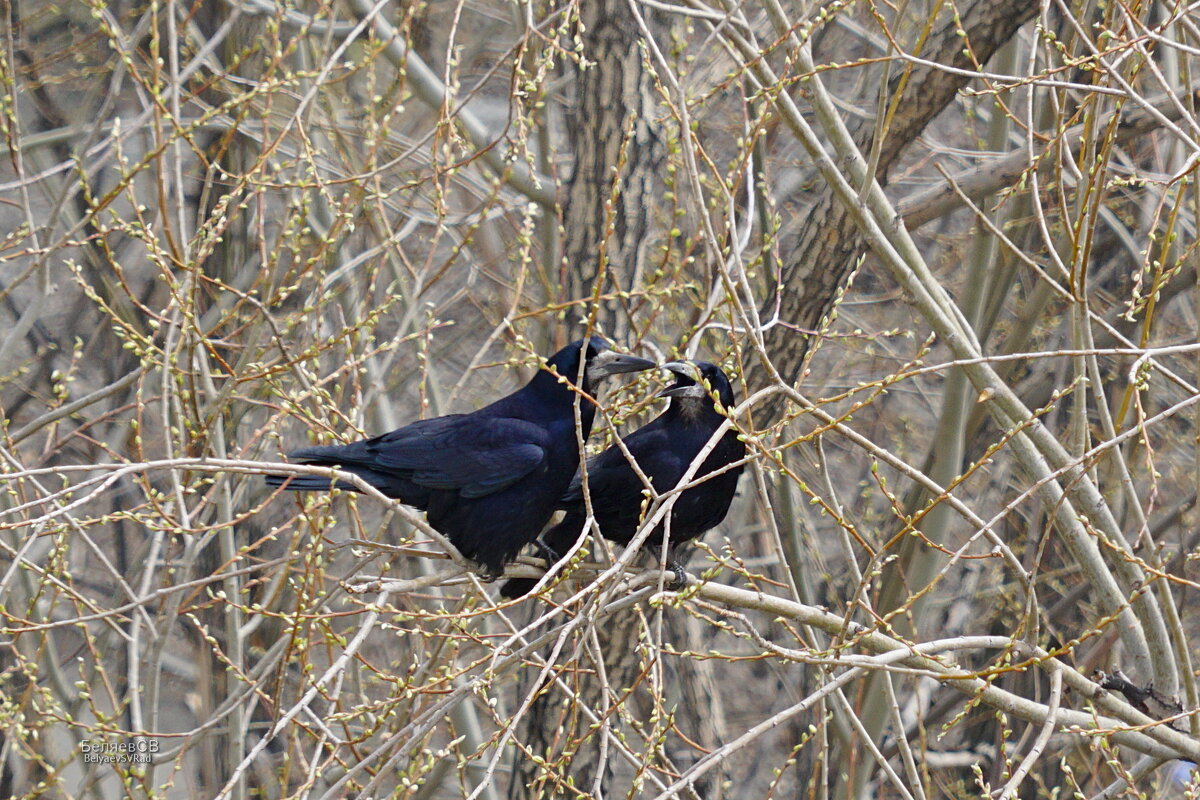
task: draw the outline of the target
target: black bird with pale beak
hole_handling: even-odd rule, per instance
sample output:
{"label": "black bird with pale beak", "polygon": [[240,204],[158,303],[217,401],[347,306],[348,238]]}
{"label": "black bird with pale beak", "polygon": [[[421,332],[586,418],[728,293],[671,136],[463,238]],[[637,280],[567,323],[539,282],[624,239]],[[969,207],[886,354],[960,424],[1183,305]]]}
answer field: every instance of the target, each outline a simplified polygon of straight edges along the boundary
{"label": "black bird with pale beak", "polygon": [[[426,512],[429,524],[448,538],[463,555],[485,566],[485,575],[494,579],[525,545],[534,542],[554,512],[579,463],[575,410],[578,401],[582,438],[589,437],[596,406],[578,391],[593,398],[602,378],[654,368],[654,362],[612,351],[601,337],[575,341],[552,356],[523,388],[474,412],[421,420],[389,433],[345,445],[305,447],[288,454],[289,459],[302,464],[335,467],[358,476],[385,495]],[[329,490],[331,479],[320,476],[267,475],[267,484],[291,490]],[[352,484],[339,484],[339,489],[357,491]],[[583,360],[582,383],[576,389]]]}
{"label": "black bird with pale beak", "polygon": [[[624,445],[658,494],[675,488],[737,402],[732,387],[724,372],[713,363],[676,361],[662,366],[676,375],[676,382],[657,395],[671,399],[667,409],[657,418],[623,439]],[[714,474],[745,457],[745,446],[732,428],[720,437],[688,483],[711,477],[681,493],[671,511],[667,565],[675,574],[675,585],[686,583],[685,572],[676,557],[679,546],[695,539],[721,522],[729,510],[743,466],[739,465]],[[642,523],[648,504],[645,484],[616,444],[587,462],[588,487],[593,513],[602,536],[621,545],[630,544]],[[587,515],[581,476],[576,475],[560,502],[568,514],[542,537],[542,545],[554,554],[566,554],[583,533]],[[537,581],[517,577],[506,582],[500,592],[506,598],[517,598],[530,592]],[[657,550],[663,534],[661,522],[646,540],[653,550]]]}

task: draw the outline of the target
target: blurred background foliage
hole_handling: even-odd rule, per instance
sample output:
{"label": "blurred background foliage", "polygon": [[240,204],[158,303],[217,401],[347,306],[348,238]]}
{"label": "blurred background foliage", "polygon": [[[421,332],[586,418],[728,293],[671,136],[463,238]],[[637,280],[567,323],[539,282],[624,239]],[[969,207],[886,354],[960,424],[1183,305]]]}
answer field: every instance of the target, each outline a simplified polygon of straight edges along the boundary
{"label": "blurred background foliage", "polygon": [[[1196,585],[1196,248],[1200,24],[1185,2],[858,2],[591,0],[540,2],[9,0],[3,7],[0,197],[0,797],[905,797],[1109,797],[1184,793],[1198,701],[1190,646]],[[263,464],[304,443],[336,443],[484,404],[529,378],[542,357],[592,328],[644,357],[713,359],[734,376],[741,403],[733,416],[754,458],[729,518],[692,550],[690,570],[705,586],[663,595],[644,560],[624,578],[600,581],[586,564],[541,598],[497,608],[496,589],[451,569],[394,507],[344,494],[279,497],[262,484]],[[644,375],[609,388],[593,451],[654,416],[663,376]],[[89,764],[87,745],[155,742],[149,764]],[[1088,678],[1120,669],[1160,706],[1097,690]],[[590,541],[585,561],[609,563],[613,548]]]}

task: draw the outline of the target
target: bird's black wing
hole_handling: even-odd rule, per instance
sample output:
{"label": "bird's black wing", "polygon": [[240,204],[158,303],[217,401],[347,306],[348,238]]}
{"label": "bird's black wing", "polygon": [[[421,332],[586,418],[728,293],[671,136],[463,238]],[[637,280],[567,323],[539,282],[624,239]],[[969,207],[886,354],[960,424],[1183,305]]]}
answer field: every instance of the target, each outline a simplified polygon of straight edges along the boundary
{"label": "bird's black wing", "polygon": [[[622,516],[632,515],[636,520],[646,485],[630,464],[624,452],[615,445],[587,462],[589,495],[599,516],[603,510],[626,512]],[[667,429],[650,424],[625,439],[624,444],[636,461],[641,472],[651,480],[653,485],[662,489],[669,489],[688,465],[671,449]],[[560,502],[563,507],[583,506],[582,475],[577,473]]]}
{"label": "bird's black wing", "polygon": [[550,433],[543,427],[529,421],[512,418],[480,418],[474,414],[435,418],[420,422],[367,441],[365,445],[373,469],[409,473],[414,484],[437,490],[457,490],[463,498],[483,497],[505,489],[545,464],[552,444]]}
{"label": "bird's black wing", "polygon": [[[623,544],[628,542],[636,529],[641,515],[646,485],[632,467],[624,452],[615,445],[587,461],[588,489],[592,509],[605,537]],[[622,440],[641,470],[656,487],[671,488],[689,464],[669,446],[669,430],[656,420]],[[568,512],[564,518],[540,538],[555,556],[562,557],[574,546],[581,534],[586,516],[581,473],[577,473],[558,504]],[[537,583],[535,579],[513,578],[501,586],[501,596],[514,599],[529,593]]]}

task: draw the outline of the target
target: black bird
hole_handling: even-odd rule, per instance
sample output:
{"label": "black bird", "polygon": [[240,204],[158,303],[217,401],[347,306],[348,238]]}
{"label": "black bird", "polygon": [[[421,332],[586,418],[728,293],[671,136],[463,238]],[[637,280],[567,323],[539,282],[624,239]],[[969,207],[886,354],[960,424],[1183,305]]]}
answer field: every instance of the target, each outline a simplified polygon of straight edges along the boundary
{"label": "black bird", "polygon": [[[385,495],[427,512],[428,523],[448,538],[464,556],[484,565],[487,576],[496,577],[523,546],[536,540],[578,468],[579,454],[575,426],[576,383],[584,357],[583,391],[594,397],[598,381],[607,375],[651,369],[655,362],[616,353],[599,337],[574,342],[556,353],[523,388],[475,412],[422,420],[377,437],[340,446],[305,447],[289,454],[288,458],[303,464],[336,467],[359,476]],[[267,475],[267,484],[293,490],[328,490],[332,481],[320,476]],[[584,398],[579,407],[583,439],[590,434],[596,407]],[[355,491],[349,483],[338,488]]]}
{"label": "black bird", "polygon": [[[657,396],[671,398],[669,406],[660,416],[622,440],[657,493],[674,488],[726,417],[716,409],[709,387],[725,409],[732,409],[736,402],[732,386],[720,368],[709,362],[672,362],[662,366],[676,374],[678,381]],[[630,543],[642,522],[646,505],[645,485],[616,444],[587,461],[588,487],[595,518],[603,537],[623,545]],[[683,568],[674,558],[675,547],[698,537],[721,522],[729,510],[743,466],[739,465],[683,492],[675,502],[671,515],[669,564],[679,584],[684,581]],[[582,534],[587,515],[581,477],[577,474],[559,503],[568,514],[540,539],[552,553],[567,553]],[[696,480],[744,458],[746,448],[732,428],[720,438],[691,479]],[[506,582],[500,592],[506,598],[516,598],[529,593],[537,581],[517,577]],[[662,537],[661,523],[647,541],[653,550]]]}

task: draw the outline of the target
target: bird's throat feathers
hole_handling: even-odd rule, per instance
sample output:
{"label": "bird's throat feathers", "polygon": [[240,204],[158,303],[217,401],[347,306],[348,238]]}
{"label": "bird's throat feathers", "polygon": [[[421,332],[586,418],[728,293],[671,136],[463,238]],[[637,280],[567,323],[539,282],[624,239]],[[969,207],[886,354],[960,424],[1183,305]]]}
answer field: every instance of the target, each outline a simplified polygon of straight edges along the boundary
{"label": "bird's throat feathers", "polygon": [[671,404],[677,418],[690,424],[698,424],[702,422],[715,422],[719,424],[721,416],[716,410],[711,400],[707,397],[676,397],[671,399]]}

